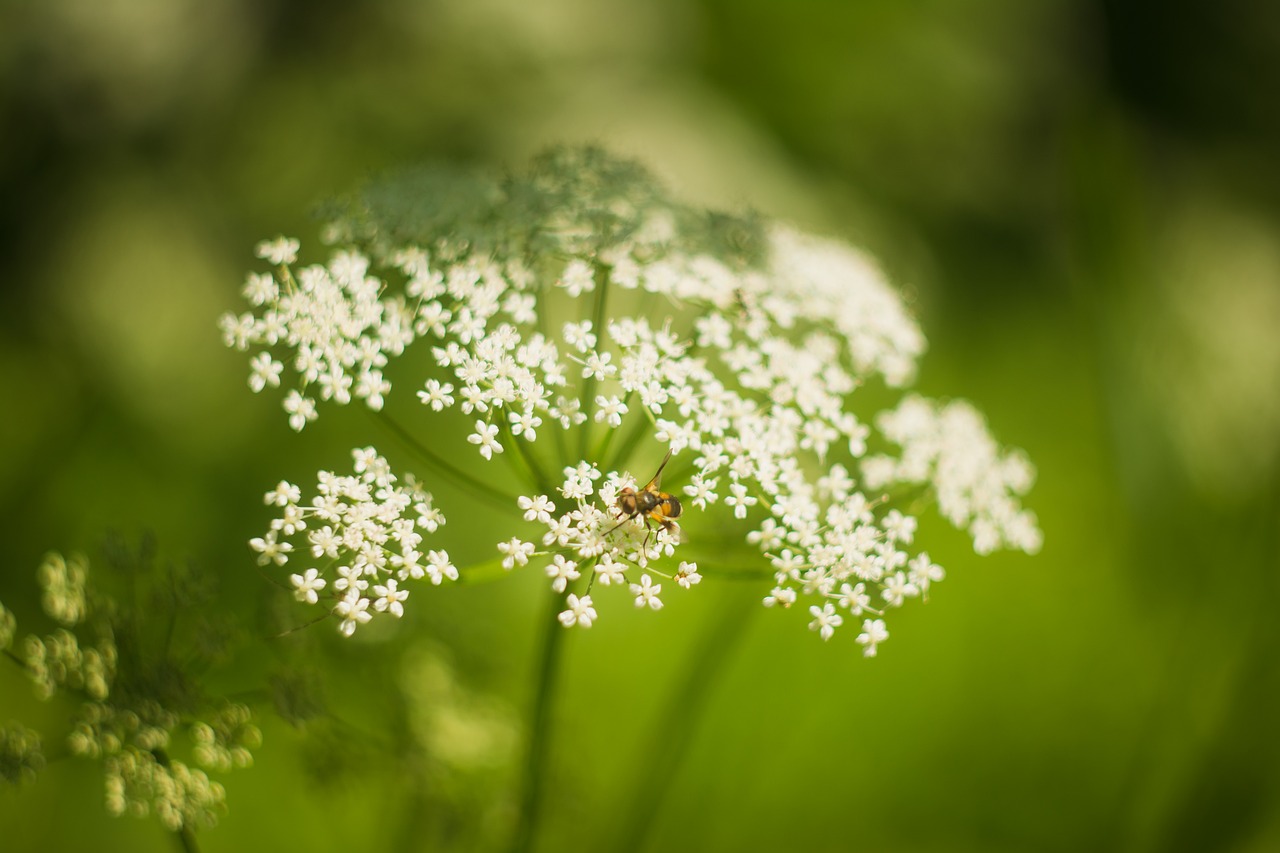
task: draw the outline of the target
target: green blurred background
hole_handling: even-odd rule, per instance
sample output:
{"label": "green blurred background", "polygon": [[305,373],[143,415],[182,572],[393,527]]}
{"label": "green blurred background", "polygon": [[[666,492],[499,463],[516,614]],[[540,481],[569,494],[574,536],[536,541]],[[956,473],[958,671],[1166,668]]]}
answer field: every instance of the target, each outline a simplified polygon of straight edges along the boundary
{"label": "green blurred background", "polygon": [[[1280,851],[1280,680],[1275,612],[1280,511],[1280,7],[1259,2],[1171,0],[861,0],[653,0],[378,0],[368,3],[219,0],[11,0],[0,11],[0,393],[0,499],[6,532],[0,592],[24,631],[42,631],[33,572],[46,549],[94,551],[108,531],[154,532],[165,556],[193,560],[219,577],[219,605],[254,624],[277,593],[253,569],[246,541],[266,528],[260,495],[282,477],[305,483],[317,468],[342,467],[352,444],[395,445],[361,414],[325,412],[316,426],[294,436],[276,402],[247,392],[245,358],[222,347],[215,319],[233,308],[256,241],[284,232],[315,250],[314,203],[390,166],[432,158],[517,164],[550,142],[591,140],[642,158],[685,198],[735,210],[748,207],[870,248],[908,295],[931,343],[919,380],[924,393],[975,400],[1002,441],[1025,448],[1041,473],[1030,499],[1047,536],[1042,554],[975,558],[960,536],[934,529],[924,542],[950,573],[928,604],[897,613],[879,659],[863,661],[849,633],[822,645],[795,614],[753,614],[724,653],[704,710],[655,718],[691,647],[764,590],[708,583],[654,615],[611,602],[598,626],[568,641],[542,850],[609,849],[642,824],[647,850]],[[506,582],[423,594],[398,631],[343,645],[322,625],[239,657],[210,678],[211,690],[252,691],[272,672],[317,663],[336,726],[294,728],[267,714],[255,769],[226,776],[230,813],[200,839],[203,850],[471,849],[502,834],[544,583],[529,573]],[[100,771],[87,762],[53,761],[37,785],[0,792],[0,850],[174,850],[159,824],[104,815]],[[55,741],[72,703],[38,704],[14,666],[0,669],[0,720],[21,719]],[[462,560],[495,542],[484,505],[441,491]],[[678,772],[657,791],[645,786],[646,754],[678,744]],[[417,734],[415,758],[386,746]],[[479,733],[429,743],[439,730]]]}

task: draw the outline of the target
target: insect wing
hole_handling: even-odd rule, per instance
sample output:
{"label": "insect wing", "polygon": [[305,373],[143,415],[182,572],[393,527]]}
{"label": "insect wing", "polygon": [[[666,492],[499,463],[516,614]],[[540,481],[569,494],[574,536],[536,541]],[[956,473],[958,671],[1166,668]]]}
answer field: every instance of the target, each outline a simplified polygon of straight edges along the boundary
{"label": "insect wing", "polygon": [[667,453],[650,482],[645,486],[644,491],[656,492],[659,491],[661,475],[672,454],[670,449]]}

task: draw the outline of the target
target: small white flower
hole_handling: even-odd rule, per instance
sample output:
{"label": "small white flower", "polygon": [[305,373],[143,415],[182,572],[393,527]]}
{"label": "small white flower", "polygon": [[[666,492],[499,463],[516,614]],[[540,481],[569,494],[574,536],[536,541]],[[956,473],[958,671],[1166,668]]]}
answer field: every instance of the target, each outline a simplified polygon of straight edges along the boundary
{"label": "small white flower", "polygon": [[426,381],[424,389],[417,392],[417,396],[424,405],[430,406],[433,411],[440,411],[454,403],[454,398],[452,394],[454,387],[451,383],[442,383],[434,379]]}
{"label": "small white flower", "polygon": [[675,576],[676,583],[687,590],[693,585],[699,584],[702,578],[698,571],[697,564],[694,562],[682,561]]}
{"label": "small white flower", "polygon": [[648,607],[655,611],[662,608],[663,603],[658,596],[661,591],[661,585],[654,584],[649,574],[644,573],[639,584],[630,584],[630,590],[635,598],[635,606],[639,608]]}
{"label": "small white flower", "polygon": [[249,378],[249,384],[252,390],[256,393],[263,391],[267,386],[276,387],[280,386],[280,376],[283,369],[283,364],[272,357],[270,353],[265,351],[260,353],[251,360],[251,374]]}
{"label": "small white flower", "polygon": [[848,609],[853,616],[858,616],[865,610],[870,609],[870,597],[866,592],[865,583],[858,583],[852,586],[847,583],[841,585],[838,603],[840,607]]}
{"label": "small white flower", "polygon": [[368,588],[368,582],[364,577],[364,567],[343,565],[337,568],[338,577],[334,582],[334,589],[340,592],[351,591],[362,591]]}
{"label": "small white flower", "polygon": [[288,560],[288,554],[292,552],[293,548],[292,544],[288,542],[277,542],[275,531],[270,531],[263,537],[254,538],[250,540],[250,547],[259,553],[258,564],[264,566],[273,562],[278,566],[283,566]]}
{"label": "small white flower", "polygon": [[311,543],[311,552],[315,558],[326,557],[333,559],[337,557],[342,541],[331,526],[326,525],[316,530],[308,532],[308,539]]}
{"label": "small white flower", "polygon": [[600,561],[594,568],[595,575],[603,585],[621,584],[625,582],[625,576],[626,564],[616,561],[610,554],[606,553],[602,557]]}
{"label": "small white flower", "polygon": [[548,577],[552,578],[552,589],[558,593],[562,593],[566,590],[568,583],[579,578],[580,573],[575,562],[567,560],[562,554],[556,554],[551,563],[547,565],[545,570]]}
{"label": "small white flower", "polygon": [[395,578],[389,578],[384,585],[375,585],[373,591],[378,597],[374,602],[374,606],[377,611],[386,611],[398,618],[403,616],[404,611],[402,602],[406,600],[409,594],[409,590],[401,590],[397,588],[397,582]]}
{"label": "small white flower", "polygon": [[810,606],[810,614],[815,618],[809,624],[809,629],[819,631],[821,638],[825,641],[830,639],[835,629],[843,623],[843,618],[836,611],[833,605],[829,602],[820,607],[816,606]]}
{"label": "small white flower", "polygon": [[373,616],[368,611],[370,600],[361,596],[359,590],[351,589],[345,597],[338,602],[334,609],[335,614],[340,617],[339,631],[346,637],[352,636],[358,625],[367,624]]}
{"label": "small white flower", "polygon": [[367,447],[363,448],[357,448],[352,450],[353,463],[353,469],[356,474],[364,474],[369,473],[371,476],[379,467],[380,456],[373,447]]}
{"label": "small white flower", "polygon": [[[719,497],[714,490],[718,482],[718,478],[706,478],[701,472],[694,475],[690,484],[684,487],[684,493],[690,497],[692,505],[701,509],[705,509],[709,503],[715,503]],[[768,521],[772,523],[772,518]]]}
{"label": "small white flower", "polygon": [[488,424],[478,419],[475,423],[475,431],[467,437],[468,442],[479,446],[481,456],[487,460],[491,460],[493,453],[503,453],[503,448],[496,438],[499,428],[497,424]]}
{"label": "small white flower", "polygon": [[899,607],[903,605],[905,598],[918,596],[920,591],[915,584],[910,582],[904,572],[899,571],[885,578],[882,593],[882,597],[890,606]]}
{"label": "small white flower", "polygon": [[283,404],[284,409],[289,415],[289,424],[292,429],[300,432],[308,422],[313,421],[318,417],[315,401],[304,396],[295,389],[287,394]]}
{"label": "small white flower", "polygon": [[513,411],[508,415],[511,426],[511,431],[514,436],[523,436],[525,440],[532,442],[536,440],[536,428],[542,424],[542,419],[530,411],[518,413]]}
{"label": "small white flower", "polygon": [[522,566],[526,565],[535,550],[534,544],[514,537],[506,542],[498,543],[497,548],[504,556],[501,564],[505,570],[511,570],[517,565]]}
{"label": "small white flower", "polygon": [[611,364],[612,354],[608,352],[592,352],[586,358],[582,372],[582,378],[592,378],[598,381],[606,379],[616,374],[618,369],[615,365]]}
{"label": "small white flower", "polygon": [[742,519],[746,517],[748,507],[755,505],[758,501],[757,497],[747,495],[748,488],[740,482],[731,484],[729,488],[732,494],[724,499],[724,503],[728,506],[733,507],[735,518]]}
{"label": "small white flower", "polygon": [[282,480],[273,490],[265,494],[264,501],[267,505],[282,507],[298,503],[301,498],[301,491],[299,487]]}
{"label": "small white flower", "polygon": [[308,568],[304,575],[292,574],[290,580],[295,588],[294,595],[297,601],[315,605],[318,601],[318,591],[324,589],[327,584],[326,580],[319,577],[318,569]]}
{"label": "small white flower", "polygon": [[448,553],[442,550],[430,550],[428,554],[427,573],[433,585],[440,585],[444,579],[457,580],[459,576],[458,569],[451,563]]}
{"label": "small white flower", "polygon": [[262,306],[276,300],[279,294],[279,288],[271,273],[249,273],[241,293],[251,305]]}
{"label": "small white flower", "polygon": [[918,588],[922,595],[926,597],[931,584],[942,581],[945,577],[945,571],[942,567],[932,562],[927,552],[922,552],[908,563],[908,578],[910,583]]}
{"label": "small white flower", "polygon": [[771,607],[777,605],[785,609],[791,607],[797,599],[797,594],[794,589],[787,587],[775,587],[768,596],[765,597],[763,601],[764,606]]}
{"label": "small white flower", "polygon": [[882,525],[890,540],[907,544],[911,544],[917,525],[917,521],[914,517],[904,515],[895,509],[888,512],[883,520]]}
{"label": "small white flower", "polygon": [[747,543],[758,546],[762,552],[768,552],[775,549],[782,543],[784,532],[773,518],[766,518],[758,529],[747,533]]}
{"label": "small white flower", "polygon": [[585,595],[580,598],[574,594],[569,594],[566,599],[567,609],[558,615],[559,621],[566,627],[571,627],[576,624],[584,628],[589,628],[597,617],[597,613],[595,609],[590,595]]}
{"label": "small white flower", "polygon": [[298,240],[280,236],[273,240],[260,242],[255,249],[257,257],[264,259],[273,264],[286,265],[296,262],[298,252],[300,245]]}
{"label": "small white flower", "polygon": [[874,657],[877,653],[877,645],[887,639],[889,634],[882,619],[869,619],[863,621],[862,631],[855,640],[864,647],[863,653],[865,657]]}
{"label": "small white flower", "polygon": [[607,397],[597,395],[596,400],[597,410],[594,417],[595,422],[607,422],[611,427],[618,428],[622,422],[622,416],[628,412],[628,408],[624,402],[616,396]]}
{"label": "small white flower", "polygon": [[527,521],[535,521],[545,524],[551,520],[551,513],[555,511],[555,505],[547,495],[539,495],[532,498],[520,496],[517,501],[519,508],[525,510],[523,518]]}
{"label": "small white flower", "polygon": [[569,297],[578,297],[583,293],[592,291],[595,286],[593,271],[590,265],[579,259],[574,259],[566,266],[565,270],[557,284],[564,288]]}

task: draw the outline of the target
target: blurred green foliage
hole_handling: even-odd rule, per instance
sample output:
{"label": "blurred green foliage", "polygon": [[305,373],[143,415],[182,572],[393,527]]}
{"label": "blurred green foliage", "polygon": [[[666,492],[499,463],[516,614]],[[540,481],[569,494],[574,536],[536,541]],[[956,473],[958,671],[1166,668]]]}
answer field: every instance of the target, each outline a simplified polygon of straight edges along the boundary
{"label": "blurred green foliage", "polygon": [[[968,851],[1280,849],[1280,678],[1274,605],[1280,568],[1280,111],[1280,10],[1262,3],[968,0],[942,3],[579,0],[367,3],[20,0],[0,8],[0,390],[0,492],[7,535],[0,600],[19,615],[19,633],[43,631],[33,573],[47,549],[92,551],[113,530],[154,533],[168,558],[193,560],[217,574],[219,612],[242,615],[249,636],[274,636],[298,624],[298,613],[255,569],[245,542],[264,528],[263,491],[334,465],[370,427],[361,414],[328,412],[319,427],[294,436],[274,403],[248,394],[242,357],[223,348],[214,322],[237,298],[255,241],[283,232],[314,243],[315,204],[386,168],[445,157],[476,164],[521,162],[548,142],[594,140],[645,161],[690,200],[780,217],[872,248],[912,298],[930,341],[920,388],[974,399],[1004,442],[1024,446],[1041,471],[1032,499],[1047,535],[1042,555],[973,558],[959,533],[926,542],[950,571],[928,607],[902,613],[879,659],[864,662],[850,642],[828,644],[765,611],[736,624],[705,709],[671,712],[690,652],[757,595],[746,587],[710,588],[657,615],[623,613],[568,641],[543,849]],[[262,699],[264,742],[253,769],[227,778],[229,815],[200,839],[202,849],[477,849],[498,839],[512,806],[511,765],[529,693],[542,583],[529,575],[434,595],[394,633],[343,644],[326,624],[264,641],[212,675],[221,690]],[[100,774],[54,751],[68,708],[35,701],[17,666],[0,668],[0,716],[41,730],[50,761],[36,784],[0,791],[0,832],[5,850],[174,848],[159,825],[105,816]],[[667,748],[677,771],[669,788],[647,790],[636,769]],[[449,524],[484,526],[484,504],[474,503]],[[432,708],[421,684],[451,701]],[[443,745],[423,732],[458,732]]]}

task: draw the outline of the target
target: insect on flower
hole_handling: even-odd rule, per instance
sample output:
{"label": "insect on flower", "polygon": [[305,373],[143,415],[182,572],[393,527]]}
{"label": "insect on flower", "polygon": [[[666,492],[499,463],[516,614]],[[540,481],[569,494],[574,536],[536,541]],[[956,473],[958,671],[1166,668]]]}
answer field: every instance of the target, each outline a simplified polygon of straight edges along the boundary
{"label": "insect on flower", "polygon": [[[683,509],[678,498],[666,492],[660,491],[660,483],[662,472],[672,454],[669,449],[656,473],[646,486],[639,491],[629,485],[619,491],[615,507],[622,517],[621,521],[607,532],[611,533],[627,521],[639,516],[643,517],[646,527],[652,532],[649,522],[655,522],[663,529],[672,534],[679,535],[679,528],[675,521],[682,513]],[[646,534],[645,548],[649,538]]]}

